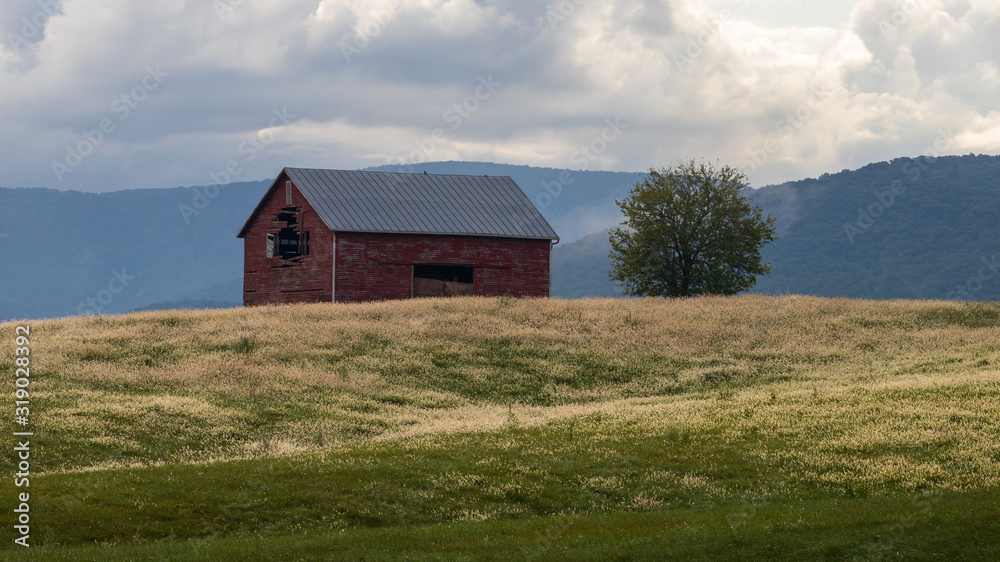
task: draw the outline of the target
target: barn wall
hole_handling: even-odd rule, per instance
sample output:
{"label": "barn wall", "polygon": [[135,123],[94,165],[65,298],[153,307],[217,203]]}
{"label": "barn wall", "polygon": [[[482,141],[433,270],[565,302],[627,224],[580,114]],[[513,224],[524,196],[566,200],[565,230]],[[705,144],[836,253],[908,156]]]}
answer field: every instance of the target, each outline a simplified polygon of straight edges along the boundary
{"label": "barn wall", "polygon": [[498,295],[548,297],[550,285],[550,241],[478,237],[343,233],[337,233],[336,301],[355,301],[410,298],[412,293],[412,263],[470,265],[474,266],[474,292],[478,295]]}
{"label": "barn wall", "polygon": [[285,182],[287,178],[283,173],[272,190],[265,196],[263,204],[248,226],[244,242],[244,306],[286,303],[331,301],[333,296],[332,280],[334,236],[302,195],[293,185],[292,194],[292,206],[302,208],[301,229],[310,232],[310,255],[284,260],[279,255],[269,259],[266,255],[267,233],[277,233],[285,224],[274,220],[286,205]]}

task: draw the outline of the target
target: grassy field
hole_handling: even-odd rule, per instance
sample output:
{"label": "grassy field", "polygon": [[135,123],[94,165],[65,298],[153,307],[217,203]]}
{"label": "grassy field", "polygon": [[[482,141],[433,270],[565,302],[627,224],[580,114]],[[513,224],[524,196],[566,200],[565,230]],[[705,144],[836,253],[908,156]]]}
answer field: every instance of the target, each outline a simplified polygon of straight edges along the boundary
{"label": "grassy field", "polygon": [[[115,317],[88,317],[31,322],[32,456],[30,550],[12,545],[16,488],[11,477],[0,480],[0,500],[10,538],[0,548],[0,558],[26,560],[468,559],[533,560],[751,559],[904,560],[1000,559],[1000,304],[927,301],[863,301],[789,297],[744,296],[677,300],[522,300],[465,298],[360,304],[301,305],[237,310],[147,312]],[[15,324],[0,324],[0,370],[13,380]],[[4,474],[17,472],[12,443],[0,457]],[[12,382],[0,404],[13,417]]]}

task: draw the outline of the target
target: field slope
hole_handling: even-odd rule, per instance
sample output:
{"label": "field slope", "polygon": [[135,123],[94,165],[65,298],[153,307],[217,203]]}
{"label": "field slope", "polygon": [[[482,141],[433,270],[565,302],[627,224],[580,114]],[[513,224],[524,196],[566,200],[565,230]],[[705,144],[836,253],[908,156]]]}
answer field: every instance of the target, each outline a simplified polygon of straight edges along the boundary
{"label": "field slope", "polygon": [[[32,322],[32,549],[14,550],[12,528],[16,492],[12,477],[0,480],[0,521],[11,536],[0,549],[0,559],[51,560],[595,559],[999,559],[1000,541],[1000,305],[989,303],[829,300],[802,296],[675,299],[516,300],[475,298],[195,311],[165,311]],[[14,323],[0,324],[0,373],[14,373]],[[0,457],[5,475],[16,472],[12,445]],[[0,409],[13,415],[13,392],[3,392]]]}

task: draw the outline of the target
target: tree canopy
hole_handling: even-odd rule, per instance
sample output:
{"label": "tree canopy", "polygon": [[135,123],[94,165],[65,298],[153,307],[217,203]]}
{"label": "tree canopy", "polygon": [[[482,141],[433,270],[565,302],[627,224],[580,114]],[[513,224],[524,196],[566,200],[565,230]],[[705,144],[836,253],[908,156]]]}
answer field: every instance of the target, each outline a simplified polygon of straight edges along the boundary
{"label": "tree canopy", "polygon": [[610,232],[612,270],[610,276],[629,295],[685,297],[706,294],[733,294],[752,288],[757,276],[770,272],[770,264],[761,263],[760,249],[774,238],[774,218],[764,216],[760,206],[750,204],[747,197],[748,183],[744,174],[729,165],[718,168],[708,163],[691,160],[670,168],[650,169],[648,175],[634,186],[626,198],[616,202],[625,215],[625,223]]}

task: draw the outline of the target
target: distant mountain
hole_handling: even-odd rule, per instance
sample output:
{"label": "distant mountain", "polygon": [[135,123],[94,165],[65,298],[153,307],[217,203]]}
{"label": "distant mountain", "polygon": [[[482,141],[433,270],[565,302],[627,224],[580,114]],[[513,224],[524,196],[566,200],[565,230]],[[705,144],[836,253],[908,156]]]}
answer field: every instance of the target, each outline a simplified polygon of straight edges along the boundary
{"label": "distant mountain", "polygon": [[1000,157],[967,155],[932,158],[901,158],[835,174],[763,188],[755,193],[755,200],[776,217],[779,240],[766,247],[762,256],[772,264],[772,273],[759,279],[755,291],[769,293],[800,293],[834,297],[932,299],[955,298],[994,300],[1000,298]]}
{"label": "distant mountain", "polygon": [[[903,158],[838,173],[754,190],[752,198],[776,219],[777,240],[765,247],[761,256],[773,266],[770,274],[760,277],[751,292],[806,294],[825,297],[1000,300],[1000,157],[967,155],[961,157]],[[604,231],[570,244],[557,246],[553,253],[553,294],[566,296],[607,295],[610,245]]]}
{"label": "distant mountain", "polygon": [[552,296],[564,298],[599,297],[622,297],[622,292],[609,278],[610,263],[608,256],[611,248],[608,231],[600,231],[575,242],[555,245],[551,260]]}
{"label": "distant mountain", "polygon": [[[1000,291],[1000,156],[972,156],[901,159],[756,190],[752,197],[777,219],[778,240],[765,247],[763,257],[772,263],[772,273],[759,279],[754,291],[768,293],[796,293],[835,297],[999,299]],[[272,180],[222,186],[136,190],[96,194],[36,188],[0,189],[0,320],[55,317],[97,312],[118,313],[145,307],[188,303],[199,306],[237,304],[242,301],[242,241],[235,236]],[[417,165],[412,170],[386,165],[377,169],[438,173],[508,175],[515,179],[562,237],[552,255],[552,293],[561,297],[608,296],[621,294],[607,277],[609,247],[605,230],[620,219],[614,200],[622,198],[642,174],[561,170],[485,163],[440,162]]]}
{"label": "distant mountain", "polygon": [[[120,313],[154,303],[190,299],[193,293],[242,276],[242,241],[235,236],[271,182],[262,181],[188,188],[131,190],[97,194],[36,188],[0,189],[0,319],[57,317],[96,312]],[[233,295],[204,297],[213,300],[242,301],[242,288]]]}
{"label": "distant mountain", "polygon": [[[178,303],[242,303],[242,241],[235,236],[271,183],[271,179],[226,185],[183,188],[130,190],[97,194],[39,188],[0,188],[0,320],[57,317],[96,312],[119,313],[150,307],[172,306]],[[418,165],[417,171],[435,173],[513,176],[567,244],[593,231],[617,223],[618,212],[612,201],[628,191],[640,174],[562,170],[470,162],[437,162]],[[400,169],[384,165],[381,170]]]}
{"label": "distant mountain", "polygon": [[179,300],[154,303],[132,310],[136,311],[182,309],[211,309],[243,307],[243,277],[238,277],[227,281],[220,282],[184,295]]}
{"label": "distant mountain", "polygon": [[[243,284],[244,280],[242,275],[231,279],[213,284],[182,296],[182,300],[204,301],[237,302],[242,306],[243,292]],[[242,261],[242,240],[240,240],[240,257]]]}

